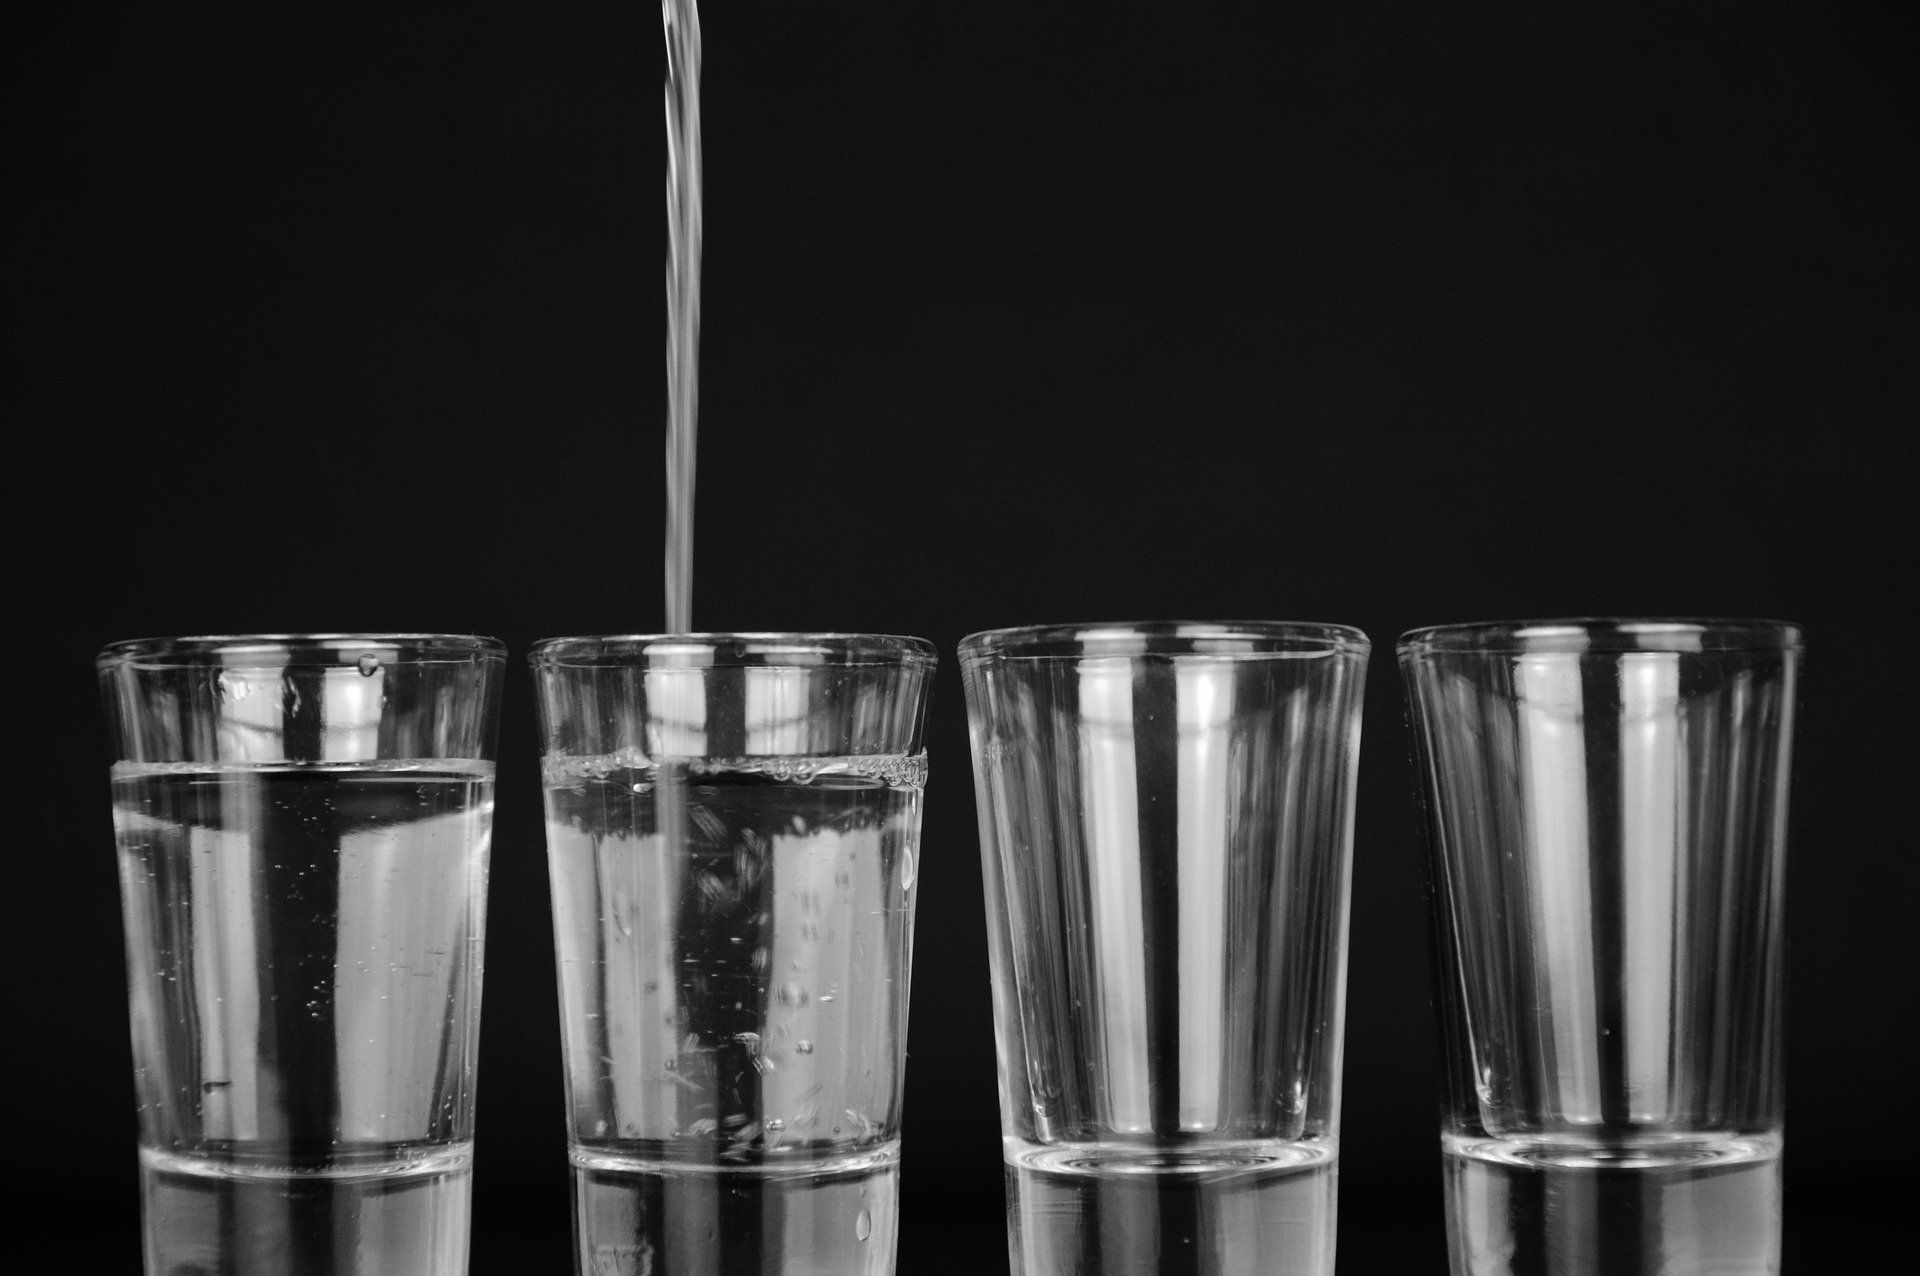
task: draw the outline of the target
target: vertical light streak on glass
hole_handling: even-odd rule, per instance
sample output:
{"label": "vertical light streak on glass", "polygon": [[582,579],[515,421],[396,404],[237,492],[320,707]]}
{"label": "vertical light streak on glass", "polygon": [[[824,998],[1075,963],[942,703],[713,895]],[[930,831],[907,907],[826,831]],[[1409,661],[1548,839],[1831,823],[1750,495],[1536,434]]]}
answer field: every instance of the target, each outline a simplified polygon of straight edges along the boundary
{"label": "vertical light streak on glass", "polygon": [[[861,1026],[882,1021],[865,1017],[873,1004],[886,996],[885,980],[875,979],[876,955],[853,951],[856,946],[822,942],[822,934],[835,916],[864,917],[885,905],[877,897],[846,898],[857,886],[836,884],[836,875],[843,870],[846,836],[834,829],[771,836],[767,863],[773,877],[772,930],[766,1011],[767,1035],[762,1044],[761,1107],[765,1117],[783,1120],[802,1140],[819,1137],[844,1117],[840,1110],[821,1111],[816,1101],[823,1078],[858,1075],[859,1068],[844,1058],[850,1046],[862,1048]],[[785,1005],[780,992],[788,986],[802,994],[797,1005]],[[798,1053],[803,1038],[813,1043],[812,1054]],[[818,1125],[810,1127],[804,1119],[810,1114]]]}
{"label": "vertical light streak on glass", "polygon": [[757,756],[797,755],[811,752],[808,738],[809,686],[817,680],[817,674],[811,669],[761,666],[743,668],[744,694],[745,752]]}
{"label": "vertical light streak on glass", "polygon": [[221,827],[189,826],[191,901],[211,905],[212,916],[193,918],[191,959],[186,967],[196,980],[193,990],[200,1027],[201,1077],[230,1084],[202,1091],[202,1134],[209,1139],[255,1139],[280,1133],[277,1115],[266,1130],[261,1128],[260,1071],[255,1059],[259,1036],[259,983],[255,976],[258,947],[255,917],[256,877],[262,866],[251,845],[251,832],[261,820],[259,788],[253,784],[222,785]]}
{"label": "vertical light streak on glass", "polygon": [[[338,933],[334,1001],[341,1137],[352,1140],[402,1140],[432,1126],[437,1089],[391,1073],[394,1067],[431,1069],[441,1057],[450,1008],[457,1003],[457,983],[469,974],[463,961],[471,941],[477,857],[486,854],[479,823],[488,817],[479,803],[403,828],[376,828],[344,835],[338,846]],[[417,958],[441,954],[453,959],[420,967]]]}
{"label": "vertical light streak on glass", "polygon": [[[1751,670],[1730,674],[1716,693],[1710,720],[1704,712],[1697,720],[1713,722],[1716,730],[1724,734],[1711,803],[1696,835],[1706,839],[1718,858],[1744,845],[1757,812],[1749,806],[1757,752],[1766,748],[1755,730],[1756,716],[1762,710]],[[1707,878],[1715,894],[1714,921],[1698,944],[1703,949],[1711,943],[1713,958],[1694,963],[1706,972],[1697,985],[1714,1006],[1738,1005],[1741,986],[1770,976],[1755,959],[1761,955],[1733,919],[1752,905],[1744,872],[1730,865]],[[1693,1098],[1696,1105],[1716,1114],[1728,1112],[1732,1095],[1742,1088],[1759,1092],[1749,1078],[1772,1066],[1769,1058],[1752,1054],[1753,1039],[1737,1027],[1739,1015],[1715,1015],[1699,1041],[1713,1062],[1704,1088]]]}
{"label": "vertical light streak on glass", "polygon": [[1548,1023],[1553,1047],[1553,1086],[1559,1091],[1555,1111],[1569,1121],[1596,1123],[1603,1117],[1599,1081],[1599,1025],[1591,909],[1590,858],[1580,662],[1577,653],[1520,656],[1515,665],[1522,764],[1524,817],[1528,826],[1528,895],[1532,936],[1545,988],[1535,996]]}
{"label": "vertical light streak on glass", "polygon": [[[839,831],[819,829],[770,836],[764,869],[773,878],[766,1017],[770,1032],[761,1043],[761,1105],[766,1117],[793,1123],[807,1113],[809,1095],[819,1092],[818,1077],[847,1070],[841,1059],[848,1042],[862,1038],[853,1025],[873,1022],[865,1018],[870,966],[854,961],[849,948],[821,943],[821,930],[835,914],[864,916],[883,901],[841,899],[853,887],[836,884],[845,838]],[[811,669],[751,667],[744,669],[745,752],[759,757],[807,753],[807,688],[817,675]],[[802,1007],[783,1007],[779,993],[787,985],[805,994]],[[815,1042],[812,1056],[797,1054],[797,1042],[804,1037]],[[786,1031],[789,1021],[805,1023],[803,1031]],[[837,1118],[842,1114],[814,1112],[816,1119]],[[821,1003],[822,993],[834,996],[835,1002]]]}
{"label": "vertical light streak on glass", "polygon": [[1231,799],[1230,728],[1233,704],[1233,666],[1231,664],[1181,663],[1175,670],[1178,726],[1177,796],[1178,854],[1179,1119],[1182,1130],[1205,1131],[1219,1126],[1225,1022],[1228,1016],[1225,980],[1228,856],[1227,810]]}
{"label": "vertical light streak on glass", "polygon": [[[688,868],[688,791],[684,767],[672,760],[699,756],[705,752],[707,699],[701,670],[649,669],[644,675],[655,820],[654,833],[634,838],[624,831],[596,842],[596,878],[608,892],[600,901],[600,924],[607,964],[605,1000],[600,1003],[609,1015],[607,1049],[611,1060],[631,1061],[628,1075],[612,1077],[613,1136],[630,1137],[683,1126],[693,1118],[671,1119],[674,1112],[687,1113],[712,1094],[711,1055],[678,1058],[678,990],[680,986],[677,915]],[[675,1076],[656,1075],[648,1061],[675,1057]],[[642,1007],[637,1014],[614,1014],[614,1007]],[[606,828],[627,828],[627,820],[606,820]],[[616,969],[615,953],[629,954]]]}
{"label": "vertical light streak on glass", "polygon": [[[1337,883],[1329,901],[1335,934],[1333,942],[1334,962],[1327,1030],[1328,1076],[1321,1110],[1339,1113],[1343,1095],[1343,1068],[1346,1016],[1346,993],[1350,952],[1352,853],[1357,807],[1358,768],[1348,761],[1340,787],[1343,816],[1335,844],[1343,850]],[[1339,756],[1349,760],[1359,758],[1362,740],[1363,716],[1355,711],[1347,721],[1345,748]],[[1305,739],[1306,694],[1294,696],[1302,723],[1292,729],[1288,739]],[[1350,678],[1364,680],[1364,673],[1337,666],[1330,679],[1343,689]]]}
{"label": "vertical light streak on glass", "polygon": [[281,760],[285,755],[285,708],[281,668],[258,665],[245,669],[228,669],[218,680],[220,699],[216,732],[216,751],[212,756],[232,762]]}
{"label": "vertical light streak on glass", "polygon": [[644,744],[648,760],[657,765],[666,761],[704,756],[706,750],[707,734],[706,718],[707,712],[706,689],[703,670],[697,669],[660,668],[647,670],[644,675],[648,734]]}
{"label": "vertical light streak on glass", "polygon": [[[1046,1093],[1047,1074],[1040,1049],[1029,1043],[1022,1003],[1014,991],[1031,961],[1029,948],[1015,949],[1015,935],[1025,940],[1036,933],[1024,910],[1022,894],[1008,890],[1007,851],[1019,826],[1018,803],[1023,794],[1018,785],[1001,773],[1008,745],[990,717],[969,707],[967,719],[969,745],[975,775],[980,781],[976,811],[984,892],[988,905],[988,953],[992,999],[999,1111],[1003,1114],[1003,1137],[1015,1128],[1016,1114],[1031,1117],[1035,1139],[1049,1138],[1049,1122],[1044,1106],[1035,1106],[1031,1100]],[[1010,694],[995,675],[962,662],[962,671],[969,706],[977,698],[1018,718],[1027,748],[1039,749],[1038,715],[1029,697],[1018,697],[1022,712],[1005,705]],[[1002,909],[993,907],[993,901],[1005,901]]]}
{"label": "vertical light streak on glass", "polygon": [[384,667],[374,667],[370,673],[363,674],[358,667],[349,666],[324,670],[320,688],[321,752],[323,761],[334,762],[374,760],[379,756],[379,731],[386,673]]}
{"label": "vertical light streak on glass", "polygon": [[[598,880],[605,884],[609,895],[601,901],[606,991],[598,1005],[607,1007],[606,1054],[615,1127],[607,1133],[616,1138],[657,1137],[660,1131],[684,1124],[676,1118],[683,1096],[675,1078],[663,1066],[678,1054],[677,994],[681,977],[675,940],[677,916],[687,866],[679,846],[659,835],[635,838],[623,832],[603,839],[595,847]],[[604,1062],[590,1056],[588,1066]]]}
{"label": "vertical light streak on glass", "polygon": [[1141,1133],[1151,1131],[1150,1074],[1147,1056],[1147,983],[1133,719],[1132,662],[1122,659],[1086,659],[1080,669],[1082,798],[1089,837],[1089,901],[1095,952],[1094,996],[1107,1097],[1107,1119],[1114,1132]]}
{"label": "vertical light streak on glass", "polygon": [[[1759,1039],[1770,1046],[1763,1051],[1763,1071],[1753,1090],[1777,1115],[1779,1104],[1783,999],[1780,988],[1784,941],[1784,882],[1791,763],[1797,703],[1798,652],[1785,654],[1778,687],[1772,694],[1772,703],[1778,716],[1777,748],[1773,753],[1771,774],[1764,776],[1771,797],[1764,840],[1767,869],[1760,886],[1765,903],[1767,935],[1764,964],[1754,977],[1766,981],[1763,987],[1768,988]],[[1744,694],[1754,697],[1756,711],[1767,703],[1768,695],[1748,679]]]}
{"label": "vertical light streak on glass", "polygon": [[702,176],[700,109],[701,34],[696,0],[661,0],[668,63],[664,93],[668,149],[667,195],[669,239],[668,283],[668,387],[666,577],[666,630],[671,633],[691,632],[691,593],[702,247]]}
{"label": "vertical light streak on glass", "polygon": [[1672,1027],[1685,1008],[1675,1003],[1681,988],[1675,977],[1675,923],[1685,907],[1683,872],[1686,859],[1682,813],[1687,802],[1679,759],[1679,654],[1670,652],[1623,653],[1620,662],[1621,730],[1621,833],[1623,856],[1623,1029],[1629,1117],[1635,1121],[1664,1121],[1671,1111]]}
{"label": "vertical light streak on glass", "polygon": [[[1302,690],[1294,690],[1273,707],[1283,709],[1285,725],[1276,738],[1286,743],[1279,750],[1277,774],[1273,778],[1276,796],[1273,827],[1289,840],[1303,835],[1298,831],[1311,825],[1315,786],[1311,774],[1313,759],[1305,742],[1311,737],[1309,696]],[[1274,985],[1289,988],[1289,996],[1299,996],[1302,1009],[1287,1012],[1307,1015],[1312,996],[1306,992],[1307,969],[1294,966],[1302,947],[1303,932],[1311,932],[1314,922],[1299,905],[1277,907],[1268,923],[1270,928],[1268,966]],[[1297,1073],[1282,1095],[1286,1115],[1284,1128],[1290,1138],[1298,1131],[1310,1096],[1304,1088],[1312,1083],[1312,1074]],[[1291,1043],[1285,1047],[1289,1059],[1296,1057]],[[1304,887],[1298,874],[1293,876],[1293,884]]]}
{"label": "vertical light streak on glass", "polygon": [[[170,1074],[174,1069],[162,1063],[166,1058],[157,985],[162,973],[140,962],[138,954],[157,962],[161,951],[156,915],[173,893],[148,889],[146,882],[155,873],[148,855],[133,857],[123,849],[118,856],[123,924],[129,960],[128,974],[135,1076],[143,1145],[153,1142],[156,1133],[162,1146],[172,1138],[164,1103],[150,1101],[155,1072]],[[124,849],[136,838],[151,840],[160,825],[150,816],[116,800],[113,815],[117,846]],[[230,1125],[223,1106],[204,1105],[204,1125]],[[113,773],[117,797],[124,764],[115,764]]]}

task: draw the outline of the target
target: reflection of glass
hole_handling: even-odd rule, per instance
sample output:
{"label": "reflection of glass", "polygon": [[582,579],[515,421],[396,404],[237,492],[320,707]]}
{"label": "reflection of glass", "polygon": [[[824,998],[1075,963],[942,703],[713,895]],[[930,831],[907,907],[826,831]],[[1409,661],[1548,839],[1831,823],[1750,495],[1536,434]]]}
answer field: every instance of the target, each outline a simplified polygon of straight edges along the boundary
{"label": "reflection of glass", "polygon": [[400,635],[145,640],[108,647],[99,664],[118,757],[113,772],[140,1110],[147,1271],[457,1273],[466,1271],[474,1071],[500,646],[487,639]]}
{"label": "reflection of glass", "polygon": [[701,635],[664,638],[568,638],[541,643],[532,656],[545,734],[544,780],[570,1116],[579,1271],[892,1272],[897,1220],[898,1129],[924,758],[920,737],[933,649],[917,639],[848,635]]}
{"label": "reflection of glass", "polygon": [[1470,1273],[1775,1271],[1779,1259],[1781,909],[1787,782],[1799,631],[1774,622],[1584,620],[1541,624],[1452,626],[1412,632],[1400,644],[1431,837],[1440,1003],[1449,1075],[1444,1125],[1453,1270]]}
{"label": "reflection of glass", "polygon": [[974,753],[990,920],[1012,1263],[1019,1272],[1331,1272],[1352,801],[1367,639],[1338,626],[1162,624],[1008,630],[972,635],[961,648]]}

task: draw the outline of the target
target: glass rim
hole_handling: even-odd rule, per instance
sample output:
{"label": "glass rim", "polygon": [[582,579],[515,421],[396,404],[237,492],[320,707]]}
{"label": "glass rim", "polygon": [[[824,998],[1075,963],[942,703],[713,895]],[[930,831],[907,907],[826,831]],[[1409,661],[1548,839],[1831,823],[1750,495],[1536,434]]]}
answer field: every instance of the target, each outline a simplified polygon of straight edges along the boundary
{"label": "glass rim", "polygon": [[741,665],[803,667],[890,666],[932,668],[938,663],[938,651],[931,641],[915,636],[842,632],[765,631],[713,632],[678,634],[630,634],[558,637],[536,641],[528,653],[529,664],[536,668],[642,665],[660,668],[705,668]]}
{"label": "glass rim", "polygon": [[313,663],[311,657],[322,652],[337,652],[347,664],[370,652],[399,663],[467,663],[477,660],[504,660],[508,649],[501,640],[482,635],[414,632],[317,632],[159,637],[122,640],[107,644],[96,657],[96,667],[103,671],[116,668],[190,668],[203,666],[244,664],[249,656],[292,655],[309,657],[304,661],[283,661],[277,663]]}
{"label": "glass rim", "polygon": [[1329,623],[1282,621],[1151,621],[1102,623],[1029,625],[982,631],[965,636],[959,644],[960,659],[967,664],[991,659],[1072,660],[1105,656],[1174,655],[1234,659],[1282,658],[1370,652],[1371,640],[1357,627]]}
{"label": "glass rim", "polygon": [[1421,627],[1402,634],[1396,646],[1402,661],[1443,654],[1592,653],[1602,654],[1641,651],[1684,653],[1706,651],[1800,651],[1804,632],[1795,622],[1753,618],[1658,617],[1578,617],[1566,619],[1459,623]]}

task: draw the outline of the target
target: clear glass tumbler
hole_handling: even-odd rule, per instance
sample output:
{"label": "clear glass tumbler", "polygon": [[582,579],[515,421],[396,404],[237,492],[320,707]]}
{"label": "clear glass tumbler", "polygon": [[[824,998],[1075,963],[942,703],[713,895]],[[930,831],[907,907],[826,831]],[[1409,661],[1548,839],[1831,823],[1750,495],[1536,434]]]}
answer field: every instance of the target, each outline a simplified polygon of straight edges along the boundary
{"label": "clear glass tumbler", "polygon": [[532,655],[543,727],[548,840],[570,1122],[578,1273],[889,1273],[894,1271],[900,1110],[923,779],[922,725],[935,652],[919,639],[822,633],[551,639]]}
{"label": "clear glass tumbler", "polygon": [[1406,634],[1399,646],[1430,840],[1436,988],[1446,1067],[1443,1126],[1451,1258],[1455,1273],[1752,1273],[1778,1270],[1780,1233],[1782,890],[1790,745],[1801,634],[1777,621],[1601,620],[1435,627]]}
{"label": "clear glass tumbler", "polygon": [[140,1127],[146,1272],[153,1276],[297,1274],[455,1276],[467,1270],[473,1104],[501,645],[489,638],[366,634],[156,639],[112,644],[98,660],[115,755],[112,783],[125,924]]}
{"label": "clear glass tumbler", "polygon": [[1338,1117],[1353,799],[1368,641],[1357,630],[1324,624],[1157,624],[1008,629],[972,635],[961,646],[974,759],[991,940],[1012,1268],[1020,1273],[1329,1273],[1333,1269]]}

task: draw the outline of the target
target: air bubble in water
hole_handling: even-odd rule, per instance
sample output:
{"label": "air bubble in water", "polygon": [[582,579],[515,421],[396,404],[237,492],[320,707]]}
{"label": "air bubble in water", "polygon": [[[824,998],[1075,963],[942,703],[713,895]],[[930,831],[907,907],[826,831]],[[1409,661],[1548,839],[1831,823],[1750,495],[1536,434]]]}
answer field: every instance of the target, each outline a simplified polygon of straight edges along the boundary
{"label": "air bubble in water", "polygon": [[803,1055],[807,1055],[813,1053],[814,1049],[813,1043],[809,1040],[805,1039],[801,1039],[796,1044],[795,1048],[797,1053]]}
{"label": "air bubble in water", "polygon": [[789,983],[782,986],[779,992],[779,1000],[782,1005],[791,1008],[797,1008],[805,1005],[809,999],[809,995],[804,987],[793,983]]}
{"label": "air bubble in water", "polygon": [[857,1215],[855,1223],[855,1234],[857,1239],[863,1242],[869,1239],[872,1229],[872,1221],[870,1212],[863,1208]]}
{"label": "air bubble in water", "polygon": [[380,658],[374,653],[365,653],[357,660],[357,668],[362,677],[370,677],[380,669],[381,665]]}

